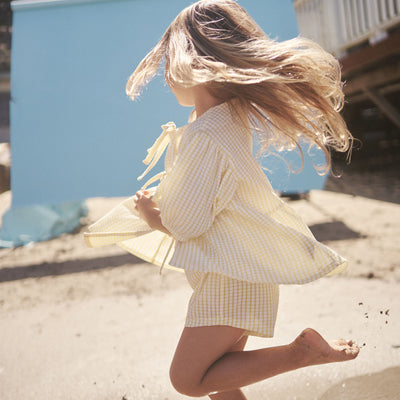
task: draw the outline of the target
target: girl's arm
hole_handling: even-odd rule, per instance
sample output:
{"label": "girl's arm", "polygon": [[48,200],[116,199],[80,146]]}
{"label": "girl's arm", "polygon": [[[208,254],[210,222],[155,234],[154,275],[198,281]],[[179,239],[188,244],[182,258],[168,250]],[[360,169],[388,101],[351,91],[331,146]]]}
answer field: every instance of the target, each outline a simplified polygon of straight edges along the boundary
{"label": "girl's arm", "polygon": [[146,191],[137,191],[136,196],[135,204],[136,204],[135,208],[138,212],[140,217],[153,229],[159,230],[169,235],[171,235],[169,231],[166,229],[162,223],[160,215],[160,211],[156,204],[152,199],[153,195]]}

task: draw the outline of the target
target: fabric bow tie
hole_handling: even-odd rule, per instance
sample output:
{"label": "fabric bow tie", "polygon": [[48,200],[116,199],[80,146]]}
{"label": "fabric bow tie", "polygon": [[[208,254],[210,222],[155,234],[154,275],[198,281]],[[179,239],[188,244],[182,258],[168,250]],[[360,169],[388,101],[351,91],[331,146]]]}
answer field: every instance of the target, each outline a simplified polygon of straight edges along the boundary
{"label": "fabric bow tie", "polygon": [[[140,180],[155,166],[164,152],[166,148],[170,142],[171,137],[175,135],[177,131],[175,123],[169,122],[162,126],[163,131],[153,144],[147,151],[147,155],[143,162],[144,164],[148,166],[144,172],[136,179]],[[161,178],[165,173],[165,171],[156,175],[149,180],[142,188],[143,191],[148,185]]]}

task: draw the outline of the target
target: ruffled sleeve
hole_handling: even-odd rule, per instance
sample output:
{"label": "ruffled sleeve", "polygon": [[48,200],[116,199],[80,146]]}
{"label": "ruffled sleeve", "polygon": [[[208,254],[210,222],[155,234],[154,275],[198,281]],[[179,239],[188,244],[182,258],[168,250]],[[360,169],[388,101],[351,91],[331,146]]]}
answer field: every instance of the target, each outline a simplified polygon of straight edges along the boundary
{"label": "ruffled sleeve", "polygon": [[237,187],[237,182],[229,158],[209,136],[202,132],[193,132],[182,139],[174,165],[161,182],[156,192],[154,199],[160,209],[162,223],[177,241],[186,241],[200,236],[209,229],[218,215],[231,199]]}

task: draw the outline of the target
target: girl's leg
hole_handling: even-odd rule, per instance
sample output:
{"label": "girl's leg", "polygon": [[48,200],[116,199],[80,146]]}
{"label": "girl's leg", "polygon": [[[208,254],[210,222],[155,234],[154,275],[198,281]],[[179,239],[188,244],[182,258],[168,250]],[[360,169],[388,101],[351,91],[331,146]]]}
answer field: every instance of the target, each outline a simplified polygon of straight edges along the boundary
{"label": "girl's leg", "polygon": [[[224,392],[222,392],[210,395],[209,396],[211,400],[246,400],[246,398],[243,393],[240,389],[235,389],[235,390]],[[245,335],[236,343],[229,349],[229,352],[242,351],[243,351],[248,339],[248,335]]]}
{"label": "girl's leg", "polygon": [[192,397],[200,397],[215,392],[231,391],[265,379],[281,373],[307,366],[326,363],[350,360],[358,355],[359,349],[354,343],[343,340],[336,340],[328,343],[315,331],[311,329],[306,329],[291,343],[287,345],[250,351],[243,351],[229,352],[230,348],[242,338],[244,331],[240,329],[227,326],[209,326],[184,329],[172,363],[170,373],[171,381],[177,391]]}

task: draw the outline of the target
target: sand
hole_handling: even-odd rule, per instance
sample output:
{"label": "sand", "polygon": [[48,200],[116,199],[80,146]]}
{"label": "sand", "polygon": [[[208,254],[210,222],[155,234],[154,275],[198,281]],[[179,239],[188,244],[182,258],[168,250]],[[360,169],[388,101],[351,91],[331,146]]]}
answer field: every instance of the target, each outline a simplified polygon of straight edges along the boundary
{"label": "sand", "polygon": [[[1,400],[22,399],[79,399],[92,400],[153,399],[170,400],[188,398],[175,392],[168,381],[168,369],[185,317],[186,305],[190,295],[190,289],[183,275],[166,269],[160,277],[158,268],[145,263],[115,246],[88,250],[82,240],[84,225],[80,231],[52,240],[13,250],[0,249],[0,396]],[[362,348],[360,356],[349,363],[318,366],[291,372],[245,388],[249,399],[387,400],[399,399],[400,389],[400,310],[399,293],[400,275],[399,238],[400,204],[325,190],[311,192],[309,198],[291,202],[292,206],[300,213],[318,238],[349,259],[351,267],[340,276],[322,279],[304,286],[285,286],[281,288],[281,301],[274,339],[251,338],[247,347],[251,349],[290,342],[306,326],[314,327],[328,338],[342,337],[355,339]],[[83,224],[88,225],[122,199],[88,199],[90,214]],[[0,194],[0,215],[10,201],[10,193]]]}

